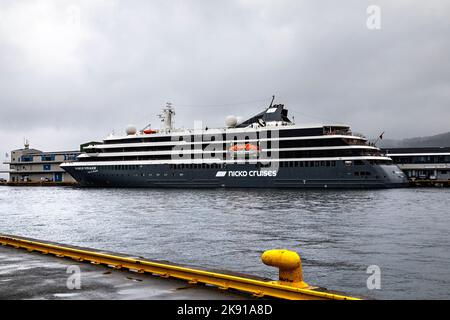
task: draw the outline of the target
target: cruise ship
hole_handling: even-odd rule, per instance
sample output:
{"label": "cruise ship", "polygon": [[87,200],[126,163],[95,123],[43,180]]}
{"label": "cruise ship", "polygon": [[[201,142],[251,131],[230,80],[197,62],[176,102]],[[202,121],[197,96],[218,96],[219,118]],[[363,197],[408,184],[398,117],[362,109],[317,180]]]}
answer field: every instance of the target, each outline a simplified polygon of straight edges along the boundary
{"label": "cruise ship", "polygon": [[192,130],[174,128],[173,123],[175,112],[171,104],[167,105],[160,116],[163,124],[161,129],[157,130],[148,127],[138,131],[132,126],[127,127],[126,135],[121,136],[109,135],[104,141],[87,145],[76,161],[64,163],[60,166],[73,176],[81,186],[102,187],[241,188],[382,188],[401,187],[406,185],[408,179],[399,168],[373,144],[369,143],[364,136],[353,133],[348,125],[328,124],[301,126],[294,123],[288,118],[288,111],[283,104],[273,104],[273,99],[271,104],[260,113],[244,121],[234,116],[228,116],[225,120],[226,127],[216,129],[204,127],[197,123]]}

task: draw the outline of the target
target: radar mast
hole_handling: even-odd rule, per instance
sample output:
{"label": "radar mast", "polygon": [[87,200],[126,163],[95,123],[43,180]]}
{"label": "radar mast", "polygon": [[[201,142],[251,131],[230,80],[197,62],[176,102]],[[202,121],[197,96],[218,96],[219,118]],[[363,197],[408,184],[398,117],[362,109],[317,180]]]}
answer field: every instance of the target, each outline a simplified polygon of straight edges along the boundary
{"label": "radar mast", "polygon": [[175,112],[172,106],[172,103],[168,102],[167,103],[162,113],[158,115],[161,120],[162,123],[163,121],[163,131],[167,132],[171,132],[173,128],[173,117],[175,114]]}

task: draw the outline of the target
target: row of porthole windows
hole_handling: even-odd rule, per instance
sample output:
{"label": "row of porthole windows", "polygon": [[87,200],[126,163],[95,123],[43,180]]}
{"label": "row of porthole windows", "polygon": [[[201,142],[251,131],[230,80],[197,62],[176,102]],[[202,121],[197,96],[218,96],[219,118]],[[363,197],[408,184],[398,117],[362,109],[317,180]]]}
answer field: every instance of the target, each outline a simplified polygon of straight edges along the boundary
{"label": "row of porthole windows", "polygon": [[[167,173],[162,173],[164,174],[158,173],[143,173],[141,174],[98,174],[97,177],[115,177],[113,176],[120,177],[133,177],[131,176],[138,177],[158,177],[162,176],[166,177],[170,175]],[[175,173],[171,173],[170,176],[180,176],[181,177],[185,175],[182,173],[180,173],[177,175]]]}
{"label": "row of porthole windows", "polygon": [[[280,161],[279,164],[280,167],[336,167],[337,161]],[[204,163],[202,164],[169,164],[169,168],[172,170],[193,169],[222,169],[226,167],[226,164],[222,163],[216,163],[208,164]],[[98,166],[98,170],[112,170],[116,171],[123,170],[136,170],[144,168],[144,165],[107,165],[105,166]],[[346,161],[346,165],[363,165],[365,162],[358,160],[354,161]],[[355,171],[355,175],[370,175],[370,172],[362,172],[356,173]],[[270,162],[268,165],[258,163],[258,166],[263,167],[270,166]],[[375,164],[374,161],[370,161],[370,164]]]}
{"label": "row of porthole windows", "polygon": [[358,171],[354,172],[354,175],[357,176],[370,176],[371,174],[371,172],[367,171]]}
{"label": "row of porthole windows", "polygon": [[335,167],[336,165],[336,161],[292,161],[288,162],[280,162],[280,167]]}
{"label": "row of porthole windows", "polygon": [[[336,167],[336,161],[282,161],[278,163],[280,167]],[[169,168],[173,170],[188,169],[222,169],[226,167],[226,164],[222,163],[216,163],[208,164],[202,163],[204,164],[170,164]],[[141,165],[109,165],[105,166],[98,166],[98,170],[113,170],[117,171],[122,170],[136,170],[141,169],[145,166]],[[258,164],[265,167],[271,165],[264,165]]]}
{"label": "row of porthole windows", "polygon": [[174,170],[187,169],[222,169],[226,167],[226,164],[222,163],[216,163],[208,164],[205,163],[201,164],[172,164],[170,165],[170,169]]}

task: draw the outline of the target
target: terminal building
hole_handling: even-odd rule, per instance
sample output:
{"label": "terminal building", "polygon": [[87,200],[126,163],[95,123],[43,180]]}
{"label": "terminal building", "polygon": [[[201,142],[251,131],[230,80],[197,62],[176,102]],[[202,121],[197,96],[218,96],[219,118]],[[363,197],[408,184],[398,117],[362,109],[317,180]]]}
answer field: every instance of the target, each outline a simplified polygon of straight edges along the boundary
{"label": "terminal building", "polygon": [[392,158],[394,162],[399,166],[411,181],[422,180],[439,181],[448,183],[450,179],[450,147],[437,148],[429,147],[424,148],[390,148],[384,149],[385,154]]}
{"label": "terminal building", "polygon": [[35,184],[39,183],[58,184],[75,184],[76,182],[70,175],[60,168],[61,162],[75,161],[80,152],[78,151],[67,151],[45,152],[38,150],[29,148],[29,144],[26,142],[23,149],[11,151],[10,160],[4,163],[9,165],[9,170],[7,171],[9,174],[9,184]]}

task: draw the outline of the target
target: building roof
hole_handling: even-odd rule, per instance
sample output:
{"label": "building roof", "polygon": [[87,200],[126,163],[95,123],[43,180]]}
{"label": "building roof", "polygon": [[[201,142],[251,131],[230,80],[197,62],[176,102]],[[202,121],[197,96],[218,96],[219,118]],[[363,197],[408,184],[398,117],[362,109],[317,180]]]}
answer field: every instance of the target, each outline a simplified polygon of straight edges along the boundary
{"label": "building roof", "polygon": [[35,154],[39,154],[43,153],[42,151],[35,149],[18,149],[11,151],[14,152],[22,152],[23,155]]}
{"label": "building roof", "polygon": [[71,151],[55,151],[45,152],[40,150],[34,149],[19,149],[11,151],[14,152],[21,152],[21,155],[31,155],[29,156],[38,155],[51,155],[70,154],[80,154],[80,152],[79,150]]}

